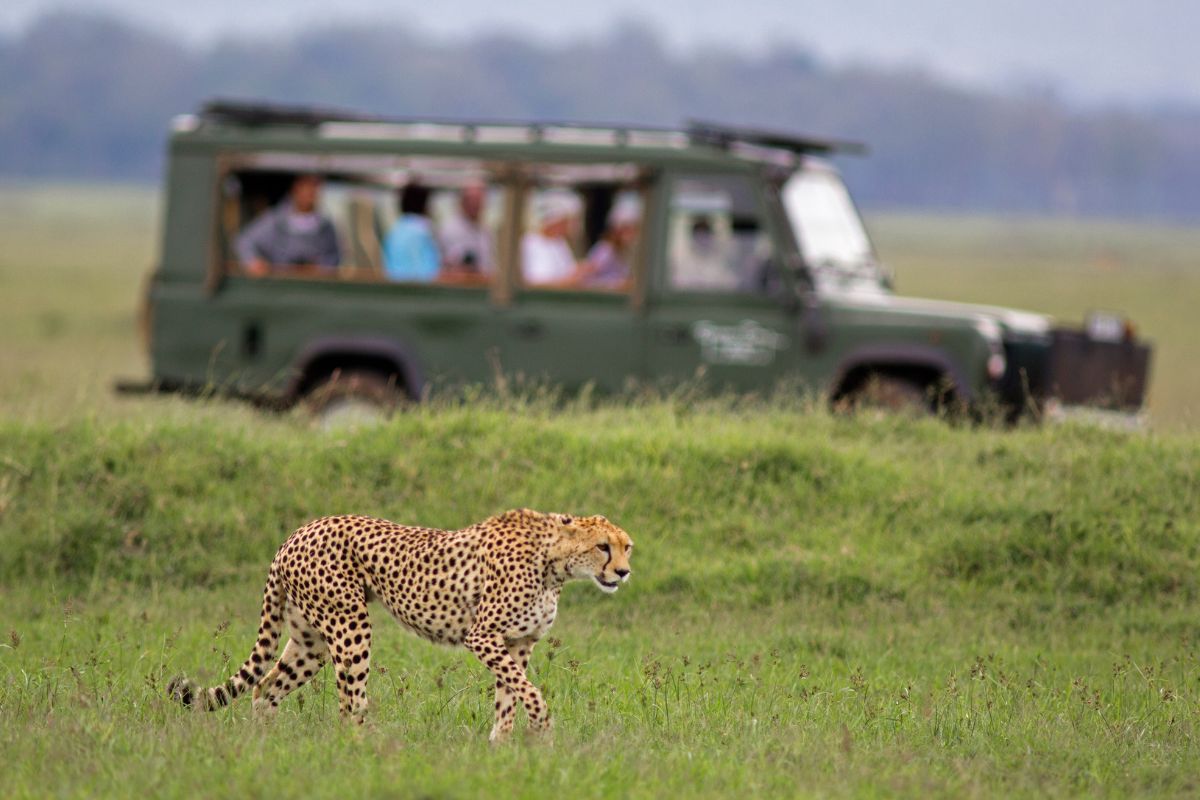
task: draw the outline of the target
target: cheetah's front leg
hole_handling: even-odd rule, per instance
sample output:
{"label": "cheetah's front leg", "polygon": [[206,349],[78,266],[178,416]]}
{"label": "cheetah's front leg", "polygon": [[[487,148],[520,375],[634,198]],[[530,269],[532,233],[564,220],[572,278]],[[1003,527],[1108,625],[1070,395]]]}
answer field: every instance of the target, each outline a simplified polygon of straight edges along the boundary
{"label": "cheetah's front leg", "polygon": [[[495,694],[495,722],[488,740],[494,742],[502,741],[512,732],[515,720],[517,697],[501,680],[497,678]],[[507,651],[519,665],[523,673],[528,677],[528,663],[537,640],[531,637],[519,639],[505,642]]]}
{"label": "cheetah's front leg", "polygon": [[[532,644],[525,645],[526,640],[516,640],[510,646],[500,634],[473,631],[466,636],[465,645],[484,663],[497,679],[495,723],[489,738],[493,743],[503,740],[512,730],[515,710],[510,697],[506,699],[505,694],[510,693],[520,699],[526,710],[531,731],[545,732],[550,729],[551,723],[547,707],[540,691],[528,680],[525,670]],[[524,650],[524,656],[514,655]]]}

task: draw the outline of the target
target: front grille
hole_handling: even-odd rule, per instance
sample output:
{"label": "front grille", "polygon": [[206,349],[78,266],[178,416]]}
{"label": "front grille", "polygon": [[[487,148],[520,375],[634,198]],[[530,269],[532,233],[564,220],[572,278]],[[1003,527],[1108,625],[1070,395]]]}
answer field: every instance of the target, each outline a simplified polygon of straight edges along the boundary
{"label": "front grille", "polygon": [[1108,342],[1091,339],[1082,330],[1056,329],[1052,336],[1047,369],[1047,387],[1049,394],[1067,405],[1083,405],[1126,411],[1139,409],[1143,403],[1148,382],[1151,353],[1150,345],[1134,341]]}

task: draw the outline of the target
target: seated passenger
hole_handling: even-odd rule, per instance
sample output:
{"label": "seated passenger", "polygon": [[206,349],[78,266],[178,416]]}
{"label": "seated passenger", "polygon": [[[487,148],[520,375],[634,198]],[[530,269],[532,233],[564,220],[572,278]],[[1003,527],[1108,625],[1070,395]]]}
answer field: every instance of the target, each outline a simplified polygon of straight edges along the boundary
{"label": "seated passenger", "polygon": [[574,219],[580,214],[582,204],[577,196],[566,190],[553,190],[545,193],[537,200],[535,208],[536,229],[524,234],[521,243],[521,262],[524,282],[529,285],[558,286],[569,285],[576,274],[577,264],[575,256],[568,242]]}
{"label": "seated passenger", "polygon": [[633,254],[633,248],[639,232],[641,213],[640,202],[633,197],[620,199],[610,211],[605,232],[591,249],[580,267],[576,282],[584,287],[621,289],[626,287],[631,275],[630,264]]}
{"label": "seated passenger", "polygon": [[681,247],[672,253],[671,270],[673,287],[678,289],[708,291],[715,290],[734,290],[738,284],[738,276],[732,264],[732,253],[728,236],[719,236],[712,221],[706,216],[699,216],[689,226],[686,240]]}
{"label": "seated passenger", "polygon": [[428,211],[430,189],[414,180],[399,191],[399,209],[401,214],[387,235],[383,245],[385,271],[388,278],[395,281],[430,282],[437,278],[440,265],[440,255],[433,233]]}
{"label": "seated passenger", "polygon": [[286,198],[274,207],[262,213],[243,230],[236,240],[236,254],[247,273],[258,276],[268,274],[273,267],[314,266],[330,271],[335,270],[340,261],[340,253],[335,229],[331,221],[317,210],[322,181],[319,175],[303,174],[295,178]]}
{"label": "seated passenger", "polygon": [[458,210],[441,224],[438,238],[445,264],[446,273],[452,276],[491,275],[495,267],[491,233],[483,226],[483,214],[486,197],[486,186],[481,182],[472,182],[462,189],[459,197]]}

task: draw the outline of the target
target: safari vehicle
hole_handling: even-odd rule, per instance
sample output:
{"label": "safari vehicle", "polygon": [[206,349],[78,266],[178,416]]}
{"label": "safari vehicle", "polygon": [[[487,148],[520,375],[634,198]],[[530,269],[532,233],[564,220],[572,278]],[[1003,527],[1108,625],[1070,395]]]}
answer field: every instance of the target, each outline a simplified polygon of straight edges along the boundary
{"label": "safari vehicle", "polygon": [[[432,389],[490,382],[499,374],[520,374],[565,386],[617,391],[630,384],[693,380],[716,390],[756,391],[790,380],[842,404],[873,397],[887,403],[978,405],[990,397],[1015,414],[1048,401],[1134,412],[1143,404],[1151,348],[1118,316],[1098,316],[1085,328],[1059,327],[1040,314],[895,296],[846,188],[826,157],[856,145],[704,124],[675,129],[557,124],[389,119],[320,109],[214,101],[175,121],[170,139],[161,261],[149,284],[144,318],[156,391],[222,391],[282,407],[306,401],[318,409],[352,398],[385,405],[423,399]],[[432,229],[454,213],[463,186],[481,186],[483,201],[477,225],[493,246],[488,269],[449,270],[422,280],[391,280],[384,253],[398,189],[419,181],[432,192]],[[636,235],[623,254],[628,274],[608,284],[533,281],[522,254],[541,202],[554,193],[576,197],[578,214],[564,240],[580,260],[594,247],[617,205],[636,209]],[[297,174],[323,179],[320,204],[340,239],[340,263],[329,269],[285,263],[254,271],[238,258],[238,237],[263,211],[280,203]]]}

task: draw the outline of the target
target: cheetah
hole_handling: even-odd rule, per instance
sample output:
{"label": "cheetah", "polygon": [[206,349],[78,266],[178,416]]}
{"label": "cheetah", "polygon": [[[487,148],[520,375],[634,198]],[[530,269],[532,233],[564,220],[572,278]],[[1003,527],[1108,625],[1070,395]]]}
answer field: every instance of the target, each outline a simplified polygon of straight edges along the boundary
{"label": "cheetah", "polygon": [[[630,559],[633,544],[628,534],[602,516],[583,517],[521,509],[508,511],[456,532],[402,525],[366,516],[335,516],[318,519],[296,530],[279,549],[267,573],[258,638],[248,659],[224,684],[204,689],[181,675],[171,681],[167,693],[182,704],[210,711],[227,705],[252,686],[255,717],[272,717],[284,697],[304,684],[330,660],[335,671],[341,717],[360,724],[365,718],[372,629],[367,603],[378,601],[406,629],[436,644],[467,647],[495,677],[495,717],[489,740],[499,743],[513,731],[517,700],[525,707],[531,732],[544,732],[552,727],[547,704],[525,674],[533,648],[555,621],[561,588],[570,580],[588,580],[605,593],[615,592],[631,575]],[[277,661],[271,664],[286,623],[290,637]]]}

